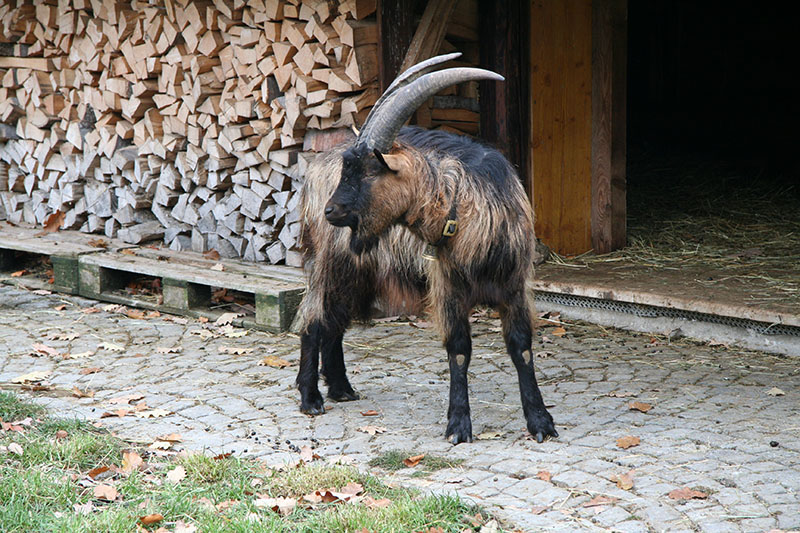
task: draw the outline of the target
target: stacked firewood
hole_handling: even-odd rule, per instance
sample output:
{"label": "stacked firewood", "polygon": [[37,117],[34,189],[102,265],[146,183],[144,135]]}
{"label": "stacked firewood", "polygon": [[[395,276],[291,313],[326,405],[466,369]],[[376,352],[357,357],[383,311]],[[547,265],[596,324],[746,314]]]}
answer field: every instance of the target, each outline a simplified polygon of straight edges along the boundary
{"label": "stacked firewood", "polygon": [[9,0],[0,3],[0,146],[0,216],[15,224],[41,225],[52,213],[63,213],[63,228],[106,234],[135,244],[161,238],[172,250],[218,251],[221,256],[299,265],[298,188],[312,154],[348,137],[351,125],[360,125],[378,97],[375,0],[41,0],[24,2]]}

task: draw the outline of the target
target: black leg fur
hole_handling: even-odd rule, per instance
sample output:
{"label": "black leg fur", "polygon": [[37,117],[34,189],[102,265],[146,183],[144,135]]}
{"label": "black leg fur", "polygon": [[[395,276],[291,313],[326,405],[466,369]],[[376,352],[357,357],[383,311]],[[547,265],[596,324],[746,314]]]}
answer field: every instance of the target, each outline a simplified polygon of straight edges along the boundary
{"label": "black leg fur", "polygon": [[349,401],[359,399],[359,395],[354,391],[346,375],[342,343],[343,339],[343,333],[337,334],[327,330],[323,335],[321,348],[322,356],[322,372],[328,386],[328,397],[335,401]]}
{"label": "black leg fur", "polygon": [[322,327],[317,321],[308,326],[306,333],[301,334],[301,354],[298,374],[296,382],[301,394],[301,411],[306,414],[317,415],[325,412],[323,399],[318,387],[319,352],[322,333]]}
{"label": "black leg fur", "polygon": [[467,373],[471,357],[472,348],[469,322],[467,313],[460,309],[448,309],[447,317],[445,346],[447,350],[450,374],[450,392],[446,436],[454,445],[463,442],[472,442],[472,431],[468,393],[468,378]]}
{"label": "black leg fur", "polygon": [[522,295],[509,299],[507,304],[501,308],[501,317],[507,350],[518,372],[519,386],[524,415],[526,419],[528,431],[541,443],[547,436],[558,437],[552,418],[545,406],[535,376],[533,355],[531,350],[532,338],[532,331],[529,311]]}

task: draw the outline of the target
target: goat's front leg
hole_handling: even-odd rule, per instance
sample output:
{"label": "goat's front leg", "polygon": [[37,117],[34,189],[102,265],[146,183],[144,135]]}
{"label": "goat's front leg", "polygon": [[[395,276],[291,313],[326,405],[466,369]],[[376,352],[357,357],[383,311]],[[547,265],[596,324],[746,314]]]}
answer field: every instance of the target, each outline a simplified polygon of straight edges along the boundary
{"label": "goat's front leg", "polygon": [[545,406],[536,380],[534,368],[534,358],[531,351],[532,337],[532,331],[530,315],[524,295],[520,292],[517,296],[508,299],[505,305],[500,308],[504,337],[507,350],[517,370],[523,411],[527,424],[527,428],[540,444],[547,436],[558,437],[552,418]]}
{"label": "goat's front leg", "polygon": [[298,375],[296,382],[301,395],[301,404],[300,408],[303,413],[314,415],[323,414],[325,411],[323,399],[318,387],[319,352],[324,328],[318,321],[313,321],[301,336],[301,352]]}
{"label": "goat's front leg", "polygon": [[472,431],[468,393],[468,378],[467,373],[471,357],[472,348],[469,322],[467,312],[463,309],[457,308],[450,303],[451,308],[447,309],[445,313],[445,345],[448,357],[450,376],[450,390],[448,416],[448,422],[446,436],[454,445],[463,442],[472,442]]}

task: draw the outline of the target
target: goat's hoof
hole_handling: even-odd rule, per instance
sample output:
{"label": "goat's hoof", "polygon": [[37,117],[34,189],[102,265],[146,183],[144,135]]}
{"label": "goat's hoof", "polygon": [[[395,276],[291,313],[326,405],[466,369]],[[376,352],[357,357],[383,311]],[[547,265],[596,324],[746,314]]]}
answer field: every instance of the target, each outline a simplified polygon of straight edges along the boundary
{"label": "goat's hoof", "polygon": [[310,397],[301,399],[300,411],[309,415],[320,415],[325,413],[324,403],[320,393],[316,391],[316,394],[309,395]]}
{"label": "goat's hoof", "polygon": [[547,437],[558,438],[558,433],[555,428],[552,417],[545,409],[541,411],[538,411],[528,417],[527,424],[528,430],[538,443],[542,443]]}
{"label": "goat's hoof", "polygon": [[334,391],[328,390],[328,398],[335,401],[339,402],[352,401],[360,399],[360,395],[356,392],[350,388],[350,390]]}
{"label": "goat's hoof", "polygon": [[468,417],[457,420],[449,420],[448,427],[446,433],[446,439],[454,445],[465,442],[468,443],[473,442],[471,420]]}

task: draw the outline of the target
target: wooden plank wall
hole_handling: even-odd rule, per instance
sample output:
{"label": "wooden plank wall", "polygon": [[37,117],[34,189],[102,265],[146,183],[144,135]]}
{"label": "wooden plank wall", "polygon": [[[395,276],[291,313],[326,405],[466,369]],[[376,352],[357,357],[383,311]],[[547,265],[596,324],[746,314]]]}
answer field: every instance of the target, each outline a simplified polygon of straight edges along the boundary
{"label": "wooden plank wall", "polygon": [[592,7],[591,0],[534,0],[531,9],[531,92],[532,96],[531,129],[533,192],[536,217],[536,234],[546,244],[560,254],[578,254],[592,249],[591,213],[592,201]]}

